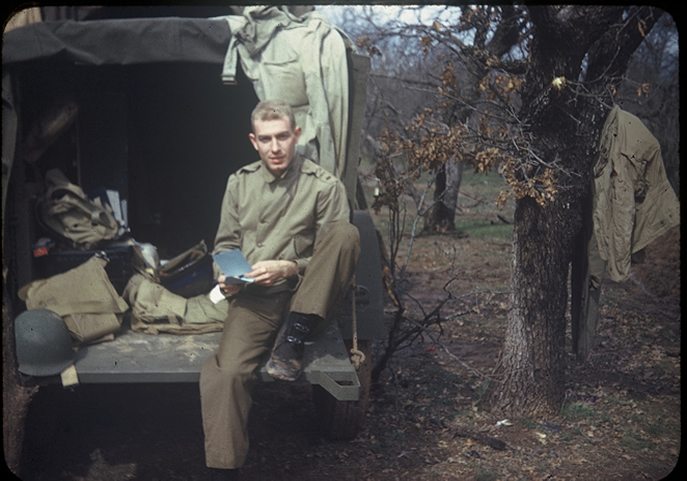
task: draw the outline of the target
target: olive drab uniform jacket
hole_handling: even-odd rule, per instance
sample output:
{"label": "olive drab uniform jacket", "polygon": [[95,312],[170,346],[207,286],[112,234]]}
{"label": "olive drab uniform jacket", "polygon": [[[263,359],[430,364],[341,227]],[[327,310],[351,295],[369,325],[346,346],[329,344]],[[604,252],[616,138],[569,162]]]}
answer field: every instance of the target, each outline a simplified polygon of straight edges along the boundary
{"label": "olive drab uniform jacket", "polygon": [[301,276],[312,256],[317,234],[321,235],[328,226],[338,221],[348,221],[350,217],[345,188],[340,180],[315,163],[297,154],[282,177],[276,177],[267,170],[261,161],[254,162],[240,169],[229,177],[222,205],[220,222],[215,242],[215,253],[239,247],[251,265],[264,260],[292,260],[296,262]]}
{"label": "olive drab uniform jacket", "polygon": [[593,217],[594,231],[600,256],[607,262],[607,273],[613,281],[627,280],[630,276],[631,256],[680,223],[680,206],[676,195],[667,179],[658,141],[637,117],[621,109],[616,105],[609,114],[601,134],[599,156],[594,166],[594,184]]}

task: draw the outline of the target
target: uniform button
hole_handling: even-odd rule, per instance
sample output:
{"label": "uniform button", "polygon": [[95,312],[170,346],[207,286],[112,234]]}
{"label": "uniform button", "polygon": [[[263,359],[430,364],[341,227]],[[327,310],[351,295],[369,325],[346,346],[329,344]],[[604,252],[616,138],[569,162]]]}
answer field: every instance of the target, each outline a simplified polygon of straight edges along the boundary
{"label": "uniform button", "polygon": [[257,246],[258,247],[263,247],[263,244],[262,243],[258,243]]}

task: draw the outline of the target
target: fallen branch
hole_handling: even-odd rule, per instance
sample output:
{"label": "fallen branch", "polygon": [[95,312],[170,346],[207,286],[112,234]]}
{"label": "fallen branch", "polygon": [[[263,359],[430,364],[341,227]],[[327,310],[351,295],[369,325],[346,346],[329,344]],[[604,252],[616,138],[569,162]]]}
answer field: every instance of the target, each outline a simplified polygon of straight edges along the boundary
{"label": "fallen branch", "polygon": [[505,442],[495,438],[462,426],[453,426],[453,438],[458,437],[464,437],[472,439],[482,444],[493,448],[500,451],[506,450],[508,446]]}

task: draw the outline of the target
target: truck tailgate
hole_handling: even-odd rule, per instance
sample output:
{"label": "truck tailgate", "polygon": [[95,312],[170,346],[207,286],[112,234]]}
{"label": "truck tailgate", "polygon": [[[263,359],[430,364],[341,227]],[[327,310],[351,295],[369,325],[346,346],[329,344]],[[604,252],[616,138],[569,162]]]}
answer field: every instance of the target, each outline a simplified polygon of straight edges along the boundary
{"label": "truck tailgate", "polygon": [[[143,334],[125,329],[114,340],[83,347],[77,353],[75,365],[80,383],[127,383],[184,382],[198,382],[201,368],[206,359],[215,352],[221,333],[186,335],[162,334],[157,335]],[[340,401],[356,401],[359,396],[360,386],[355,369],[351,363],[339,329],[333,322],[315,334],[313,340],[306,343],[304,370],[301,380],[320,385]],[[262,367],[259,373],[260,380],[267,381],[273,380]]]}

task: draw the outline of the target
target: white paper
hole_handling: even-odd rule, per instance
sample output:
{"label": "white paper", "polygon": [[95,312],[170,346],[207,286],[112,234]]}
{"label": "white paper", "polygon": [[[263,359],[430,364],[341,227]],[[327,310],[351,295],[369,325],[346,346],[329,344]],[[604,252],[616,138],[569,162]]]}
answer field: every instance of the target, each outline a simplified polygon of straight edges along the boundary
{"label": "white paper", "polygon": [[215,285],[215,287],[210,291],[209,295],[210,299],[215,305],[226,298],[221,291],[219,285]]}

